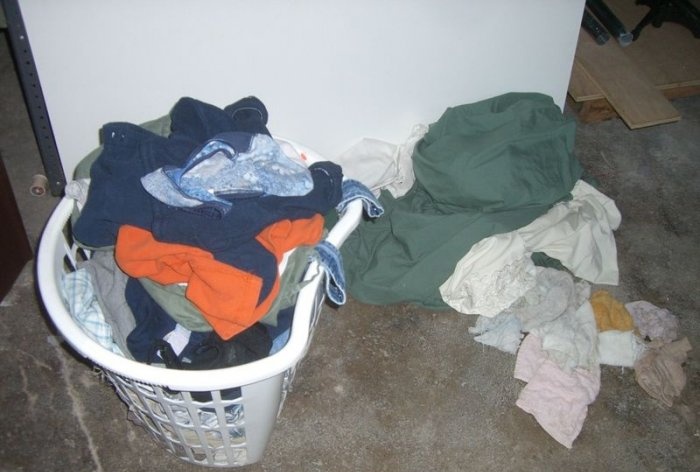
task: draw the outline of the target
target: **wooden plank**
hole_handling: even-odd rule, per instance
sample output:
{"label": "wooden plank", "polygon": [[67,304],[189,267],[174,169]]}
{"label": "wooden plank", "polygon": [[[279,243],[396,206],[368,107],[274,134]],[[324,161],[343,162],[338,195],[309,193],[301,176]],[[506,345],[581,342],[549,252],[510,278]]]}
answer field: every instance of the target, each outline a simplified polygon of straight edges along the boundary
{"label": "wooden plank", "polygon": [[695,86],[673,87],[674,88],[663,89],[662,91],[666,97],[671,100],[692,96],[700,94],[700,86]]}
{"label": "wooden plank", "polygon": [[571,77],[569,83],[568,92],[575,102],[578,102],[601,99],[605,97],[600,89],[590,77],[578,60],[574,58]]}
{"label": "wooden plank", "polygon": [[[575,102],[569,94],[567,100],[567,105],[575,111],[580,121],[584,123],[595,123],[619,117],[617,113],[607,100],[608,99],[604,98]],[[667,99],[672,100],[696,95],[700,95],[700,86],[689,86],[687,87],[676,87],[662,90],[662,92]]]}
{"label": "wooden plank", "polygon": [[[625,53],[653,84],[662,89],[700,85],[700,39],[695,38],[689,29],[679,24],[672,22],[664,22],[659,29],[650,24],[643,28],[638,39],[624,49]],[[606,3],[630,32],[649,11],[648,7],[629,0],[606,0]]]}
{"label": "wooden plank", "polygon": [[[577,103],[589,101],[605,100],[605,96],[592,79],[577,59],[575,58],[568,90],[569,96]],[[695,85],[694,81],[690,81],[688,85],[679,83],[662,85],[656,85],[656,88],[661,91],[666,98],[670,100],[697,95],[700,95],[700,84]]]}
{"label": "wooden plank", "polygon": [[582,29],[579,34],[576,56],[595,84],[600,88],[607,99],[626,124],[633,129],[680,120],[680,114],[664,96],[644,75],[630,59],[624,54],[622,49],[616,41],[609,41],[603,45],[599,45]]}

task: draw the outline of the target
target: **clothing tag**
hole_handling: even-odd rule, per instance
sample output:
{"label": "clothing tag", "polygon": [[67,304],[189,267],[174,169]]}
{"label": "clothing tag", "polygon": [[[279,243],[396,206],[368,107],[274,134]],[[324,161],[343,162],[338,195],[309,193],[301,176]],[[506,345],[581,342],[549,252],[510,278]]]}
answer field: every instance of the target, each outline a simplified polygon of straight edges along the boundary
{"label": "clothing tag", "polygon": [[163,339],[171,345],[175,354],[179,356],[189,342],[191,331],[190,331],[179,324],[177,324],[174,330],[166,334]]}

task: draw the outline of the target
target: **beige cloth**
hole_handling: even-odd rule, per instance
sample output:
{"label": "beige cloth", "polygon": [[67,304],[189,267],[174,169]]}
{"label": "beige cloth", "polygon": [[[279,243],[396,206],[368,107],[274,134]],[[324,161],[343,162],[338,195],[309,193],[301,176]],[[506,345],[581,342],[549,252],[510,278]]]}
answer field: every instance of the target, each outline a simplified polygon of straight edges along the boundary
{"label": "beige cloth", "polygon": [[473,246],[463,258],[458,261],[452,274],[439,288],[442,299],[453,308],[462,313],[493,317],[535,286],[534,265],[530,258],[532,252],[542,252],[558,260],[576,276],[589,282],[600,284],[617,285],[619,276],[616,245],[613,232],[621,224],[621,215],[613,200],[609,198],[584,181],[578,180],[571,192],[573,200],[557,203],[548,212],[526,226],[517,230],[488,237]]}
{"label": "beige cloth", "polygon": [[693,349],[687,338],[666,344],[656,343],[656,347],[650,346],[646,353],[634,364],[636,381],[651,396],[659,400],[669,407],[673,405],[674,399],[680,395],[686,383],[686,377],[682,364],[687,360],[687,353]]}
{"label": "beige cloth", "polygon": [[396,198],[403,196],[410,190],[415,181],[412,160],[413,151],[416,144],[427,132],[428,126],[421,124],[415,124],[404,144],[395,144],[372,138],[363,138],[332,160],[343,168],[343,173],[346,178],[358,180],[370,189],[377,197],[382,190],[387,190]]}

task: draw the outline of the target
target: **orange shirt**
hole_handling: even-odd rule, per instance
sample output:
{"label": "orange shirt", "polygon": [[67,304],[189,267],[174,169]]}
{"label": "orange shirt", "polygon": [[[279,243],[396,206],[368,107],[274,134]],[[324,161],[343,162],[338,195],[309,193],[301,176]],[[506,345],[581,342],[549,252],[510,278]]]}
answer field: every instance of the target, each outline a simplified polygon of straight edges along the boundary
{"label": "orange shirt", "polygon": [[[156,241],[150,231],[124,224],[119,231],[115,248],[115,259],[122,270],[131,277],[147,277],[161,284],[188,283],[185,295],[200,311],[220,337],[226,340],[253,324],[266,314],[279,292],[279,276],[275,281],[267,297],[258,305],[263,282],[260,277],[214,259],[213,254],[197,247]],[[312,245],[320,242],[323,230],[323,217],[319,214],[307,219],[282,220],[267,227],[256,236],[256,240],[276,257],[277,264],[281,262],[284,253],[300,245]]]}

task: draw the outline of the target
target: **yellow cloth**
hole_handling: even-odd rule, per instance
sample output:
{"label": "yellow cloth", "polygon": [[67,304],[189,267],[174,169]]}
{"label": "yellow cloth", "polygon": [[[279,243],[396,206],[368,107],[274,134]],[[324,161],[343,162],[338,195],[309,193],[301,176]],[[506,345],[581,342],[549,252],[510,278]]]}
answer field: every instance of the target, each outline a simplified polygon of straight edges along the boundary
{"label": "yellow cloth", "polygon": [[591,295],[590,302],[593,308],[598,331],[616,330],[623,331],[630,331],[635,328],[633,318],[625,307],[624,304],[613,298],[611,294],[604,290],[598,290]]}

